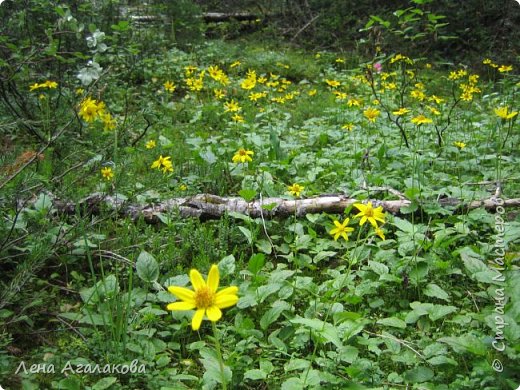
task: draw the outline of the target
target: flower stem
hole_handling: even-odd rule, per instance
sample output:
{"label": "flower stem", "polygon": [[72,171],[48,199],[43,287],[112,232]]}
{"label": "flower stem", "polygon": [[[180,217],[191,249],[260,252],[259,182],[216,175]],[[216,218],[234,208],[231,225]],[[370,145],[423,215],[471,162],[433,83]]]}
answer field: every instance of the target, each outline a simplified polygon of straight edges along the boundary
{"label": "flower stem", "polygon": [[220,372],[221,370],[222,388],[223,390],[227,390],[226,380],[225,376],[223,359],[222,357],[220,344],[217,330],[215,322],[211,321],[214,339],[215,341],[215,345],[217,356],[219,362]]}

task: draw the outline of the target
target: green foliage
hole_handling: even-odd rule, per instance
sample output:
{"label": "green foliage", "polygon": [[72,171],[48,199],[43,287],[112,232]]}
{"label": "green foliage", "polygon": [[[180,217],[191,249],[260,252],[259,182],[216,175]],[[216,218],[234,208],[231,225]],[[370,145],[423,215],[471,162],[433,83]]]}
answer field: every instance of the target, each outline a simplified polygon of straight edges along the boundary
{"label": "green foliage", "polygon": [[[518,199],[518,108],[514,106],[518,80],[515,70],[491,57],[484,82],[471,67],[446,67],[445,63],[390,53],[395,42],[365,59],[336,52],[298,50],[250,42],[207,41],[192,47],[203,30],[192,2],[154,2],[153,12],[176,19],[165,29],[158,23],[147,26],[130,17],[143,7],[130,8],[125,18],[111,1],[65,7],[43,0],[29,2],[29,8],[8,0],[0,6],[0,13],[11,12],[2,28],[2,60],[0,132],[3,139],[0,184],[0,384],[9,388],[123,389],[214,388],[227,384],[228,388],[421,388],[500,389],[517,387],[520,337],[518,254],[520,227],[516,210],[465,209],[456,205],[499,195]],[[176,197],[197,204],[190,196],[202,193],[239,197],[249,203],[271,197],[292,202],[322,194],[345,194],[360,201],[409,200],[396,216],[386,212],[382,221],[362,221],[358,207],[350,206],[332,216],[321,212],[270,217],[279,204],[263,204],[261,217],[232,211],[216,222],[180,217],[178,210],[159,209],[160,203]],[[167,311],[176,298],[167,290],[171,286],[190,288],[190,269],[206,274],[213,263],[218,265],[221,286],[238,286],[238,303],[225,309],[214,330],[209,320],[195,333],[190,327],[193,311]],[[391,17],[375,12],[371,26],[412,42],[402,50],[410,53],[435,43],[445,27],[433,2],[417,0]],[[146,372],[60,373],[64,365],[129,364],[136,359]],[[157,224],[121,216],[116,209],[130,205],[144,207]],[[56,373],[14,372],[22,360],[27,365],[45,362],[56,366]],[[340,9],[301,34],[340,23],[347,9]],[[89,204],[84,198],[93,192],[114,202],[115,208]],[[322,4],[333,9],[335,2],[310,1],[311,11]],[[291,194],[288,186],[297,183],[304,187],[299,195]],[[345,220],[345,236],[332,234]],[[501,360],[505,370],[497,374],[494,359]],[[216,209],[221,206],[214,197],[206,196]],[[505,339],[503,352],[492,344]],[[301,5],[299,17],[309,16]]]}

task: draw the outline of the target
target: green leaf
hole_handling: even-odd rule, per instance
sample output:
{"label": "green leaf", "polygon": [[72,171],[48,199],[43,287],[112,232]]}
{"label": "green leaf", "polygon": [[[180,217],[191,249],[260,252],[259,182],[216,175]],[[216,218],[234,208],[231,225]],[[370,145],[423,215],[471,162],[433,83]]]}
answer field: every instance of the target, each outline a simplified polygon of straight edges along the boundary
{"label": "green leaf", "polygon": [[219,272],[221,277],[225,277],[229,275],[232,275],[235,271],[236,265],[236,261],[234,255],[229,255],[225,257],[218,263]]}
{"label": "green leaf", "polygon": [[305,388],[305,384],[302,379],[301,379],[297,377],[293,377],[284,381],[281,386],[281,390],[301,390]]}
{"label": "green leaf", "polygon": [[424,288],[423,292],[426,296],[433,297],[437,298],[442,300],[449,301],[449,297],[448,293],[441,288],[436,284],[430,283]]}
{"label": "green leaf", "polygon": [[206,348],[200,350],[201,359],[200,359],[205,369],[203,379],[205,383],[212,386],[216,382],[222,384],[223,380],[227,383],[231,382],[232,376],[232,371],[228,366],[224,366],[224,376],[220,369],[220,365],[219,361],[212,351]]}
{"label": "green leaf", "polygon": [[433,321],[435,321],[446,316],[451,313],[455,312],[459,309],[453,306],[435,305],[434,306],[429,312],[429,318]]}
{"label": "green leaf", "polygon": [[157,281],[159,274],[159,266],[157,262],[153,256],[149,253],[143,250],[139,255],[136,264],[136,269],[138,277],[145,282],[150,283]]}
{"label": "green leaf", "polygon": [[389,268],[385,264],[378,262],[369,260],[368,263],[368,265],[372,271],[381,276],[381,275],[388,274],[389,272]]}
{"label": "green leaf", "polygon": [[243,189],[238,192],[238,193],[246,202],[250,202],[255,198],[257,194],[256,190],[252,189]]}
{"label": "green leaf", "polygon": [[394,327],[402,329],[405,329],[407,325],[406,326],[406,322],[398,318],[394,317],[390,317],[388,318],[384,318],[377,321],[377,324],[381,324],[381,325]]}
{"label": "green leaf", "polygon": [[283,301],[277,301],[273,303],[273,307],[266,311],[260,320],[260,325],[263,330],[266,330],[269,326],[271,324],[276,321],[284,310],[289,310],[291,307],[287,302]]}
{"label": "green leaf", "polygon": [[253,242],[252,233],[250,230],[242,226],[238,226],[238,228],[243,234],[246,238],[248,242],[248,244],[251,244]]}
{"label": "green leaf", "polygon": [[465,353],[469,352],[474,354],[478,356],[483,356],[487,354],[488,349],[481,339],[471,334],[467,334],[462,336],[456,337],[444,337],[437,340],[439,342],[445,343],[449,345],[457,353]]}
{"label": "green leaf", "polygon": [[458,366],[458,364],[455,360],[450,358],[446,356],[440,355],[442,356],[434,356],[426,361],[432,365],[439,365],[448,364],[454,366]]}
{"label": "green leaf", "polygon": [[117,379],[116,377],[107,377],[97,381],[92,388],[92,390],[103,390],[107,389],[115,383],[116,383]]}
{"label": "green leaf", "polygon": [[59,389],[68,390],[79,390],[81,389],[81,385],[78,378],[72,377],[61,379],[58,385]]}
{"label": "green leaf", "polygon": [[329,323],[322,321],[318,319],[311,319],[298,317],[290,320],[290,322],[294,324],[300,324],[313,330],[319,335],[323,338],[325,343],[330,342],[336,346],[336,347],[341,348],[343,344],[338,334],[338,328]]}
{"label": "green leaf", "polygon": [[430,368],[422,366],[421,366],[414,368],[405,372],[404,374],[404,378],[408,381],[414,383],[420,383],[428,381],[433,378],[434,374],[434,373]]}
{"label": "green leaf", "polygon": [[265,255],[262,253],[259,253],[252,255],[249,261],[248,266],[248,270],[255,275],[262,269],[265,263]]}
{"label": "green leaf", "polygon": [[258,249],[259,250],[264,253],[267,254],[271,254],[272,252],[272,247],[271,243],[268,240],[262,239],[258,240],[257,240],[255,244]]}
{"label": "green leaf", "polygon": [[244,379],[255,380],[265,380],[267,377],[267,373],[259,369],[253,369],[246,371],[244,374]]}

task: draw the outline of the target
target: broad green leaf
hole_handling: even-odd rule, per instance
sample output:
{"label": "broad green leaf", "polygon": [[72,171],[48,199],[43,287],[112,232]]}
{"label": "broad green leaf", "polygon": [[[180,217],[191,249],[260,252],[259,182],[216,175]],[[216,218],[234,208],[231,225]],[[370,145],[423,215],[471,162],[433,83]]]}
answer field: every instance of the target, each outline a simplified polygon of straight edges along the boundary
{"label": "broad green leaf", "polygon": [[103,390],[107,389],[113,385],[115,382],[116,384],[117,378],[115,377],[107,377],[98,381],[92,388],[92,390]]}
{"label": "broad green leaf", "polygon": [[266,254],[271,254],[272,252],[272,247],[271,243],[267,240],[263,239],[259,239],[261,240],[256,240],[255,245],[260,251]]}
{"label": "broad green leaf", "polygon": [[452,306],[438,305],[434,305],[434,306],[429,312],[429,318],[433,321],[435,321],[448,315],[458,310],[457,307]]}
{"label": "broad green leaf", "polygon": [[248,244],[251,244],[253,242],[252,233],[250,230],[242,226],[238,226],[238,228],[246,238],[248,242]]}
{"label": "broad green leaf", "polygon": [[255,380],[263,380],[267,378],[267,373],[259,369],[250,369],[244,373],[244,379]]}
{"label": "broad green leaf", "polygon": [[434,374],[434,371],[427,367],[421,366],[414,368],[405,372],[404,374],[404,378],[408,381],[414,383],[420,383],[428,381],[433,378]]}
{"label": "broad green leaf", "polygon": [[273,303],[273,307],[266,311],[260,320],[260,325],[263,330],[266,330],[269,326],[271,324],[278,319],[281,313],[285,310],[289,310],[291,307],[287,302],[283,301],[277,301]]}
{"label": "broad green leaf", "polygon": [[238,193],[246,202],[250,202],[256,197],[257,193],[254,189],[243,189],[238,192]]}
{"label": "broad green leaf", "polygon": [[481,339],[471,334],[467,334],[459,337],[454,336],[444,337],[437,340],[438,342],[442,342],[447,344],[457,353],[465,353],[469,352],[474,354],[478,356],[482,356],[486,355],[488,350],[486,346]]}
{"label": "broad green leaf", "polygon": [[449,295],[441,288],[436,284],[430,283],[424,288],[423,292],[426,296],[433,297],[437,298],[442,300],[449,301]]}
{"label": "broad green leaf", "polygon": [[143,250],[139,255],[136,264],[136,269],[138,277],[145,282],[150,283],[157,281],[159,274],[159,266],[157,262],[153,256],[149,253]]}
{"label": "broad green leaf", "polygon": [[372,271],[381,276],[381,275],[388,274],[389,272],[389,268],[385,264],[378,262],[369,260],[368,263],[368,265]]}
{"label": "broad green leaf", "polygon": [[236,261],[234,255],[229,255],[225,257],[218,263],[218,267],[220,274],[221,277],[225,277],[229,275],[233,275],[235,271],[236,265]]}
{"label": "broad green leaf", "polygon": [[252,255],[249,261],[248,265],[248,269],[251,273],[255,275],[261,270],[264,265],[265,261],[265,255],[260,253],[259,253]]}
{"label": "broad green leaf", "polygon": [[322,321],[318,319],[312,319],[298,317],[290,320],[290,322],[294,324],[300,324],[312,329],[318,333],[323,338],[325,342],[330,342],[339,348],[343,346],[343,344],[338,334],[338,328],[329,323]]}
{"label": "broad green leaf", "polygon": [[406,322],[398,318],[394,317],[390,317],[388,318],[384,318],[377,321],[377,324],[394,327],[402,329],[405,329],[407,325]]}

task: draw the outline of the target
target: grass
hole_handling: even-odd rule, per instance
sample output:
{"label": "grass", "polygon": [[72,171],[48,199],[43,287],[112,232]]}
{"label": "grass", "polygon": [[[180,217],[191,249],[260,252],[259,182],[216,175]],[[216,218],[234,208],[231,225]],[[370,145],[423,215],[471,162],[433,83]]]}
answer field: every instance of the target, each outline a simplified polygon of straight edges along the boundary
{"label": "grass", "polygon": [[[390,54],[380,54],[381,74],[370,63],[357,63],[332,53],[307,53],[288,48],[269,48],[256,43],[213,41],[187,53],[176,49],[144,58],[130,71],[125,56],[118,57],[107,72],[90,89],[76,94],[77,83],[57,80],[59,87],[25,94],[47,131],[73,117],[89,95],[117,121],[114,129],[106,130],[102,114],[90,122],[78,118],[44,155],[3,186],[0,261],[3,267],[0,318],[0,383],[8,388],[176,389],[189,388],[340,388],[501,389],[517,387],[520,332],[518,310],[518,243],[520,223],[516,210],[465,209],[439,206],[439,199],[454,198],[467,202],[491,198],[500,182],[501,198],[518,198],[518,116],[502,118],[494,112],[500,106],[515,112],[518,75],[489,67],[489,78],[476,80],[470,69],[440,67]],[[225,196],[281,197],[293,199],[287,188],[294,183],[304,186],[303,198],[338,192],[362,200],[394,199],[397,192],[412,202],[397,215],[385,214],[381,238],[370,223],[360,225],[357,208],[349,208],[341,215],[314,214],[267,220],[232,214],[214,222],[163,215],[160,226],[122,218],[109,209],[63,216],[45,193],[75,202],[94,192],[118,194],[131,203],[146,204],[205,192]],[[176,298],[166,290],[170,286],[189,286],[188,271],[194,268],[206,275],[212,263],[219,265],[222,286],[237,285],[239,302],[225,310],[215,329],[205,320],[198,332],[191,330],[191,312],[165,310]],[[136,359],[146,372],[115,372],[112,366],[106,373],[60,372],[65,365],[128,365]],[[22,152],[39,146],[13,137],[12,147],[2,156],[4,173],[23,162]],[[506,319],[504,351],[492,348],[497,331],[497,290],[508,298],[499,318]],[[15,372],[20,363],[53,365],[56,372]],[[329,231],[348,218],[352,233],[335,241]],[[240,147],[254,152],[251,162],[236,164],[231,160]],[[172,172],[150,168],[159,157],[171,156]],[[499,244],[505,248],[503,270],[490,262]],[[210,76],[210,66],[218,66],[229,79],[229,84]],[[255,72],[255,88],[246,91],[243,82]],[[241,111],[226,112],[224,104],[234,99]],[[188,81],[203,80],[201,91],[190,90]],[[504,237],[497,229],[497,215],[504,219]],[[111,181],[101,175],[102,167],[113,170]],[[492,368],[495,358],[505,366],[501,373]],[[169,80],[177,87],[171,93],[162,85]],[[267,93],[254,101],[249,98],[251,92]],[[401,107],[411,111],[402,116],[392,113]],[[422,114],[428,120],[422,124],[411,123]],[[219,339],[223,361],[213,348]],[[26,79],[25,89],[41,79]],[[379,112],[371,122],[368,108]],[[4,137],[15,136],[7,126]],[[214,89],[226,94],[217,99]],[[492,280],[499,273],[505,280]]]}

